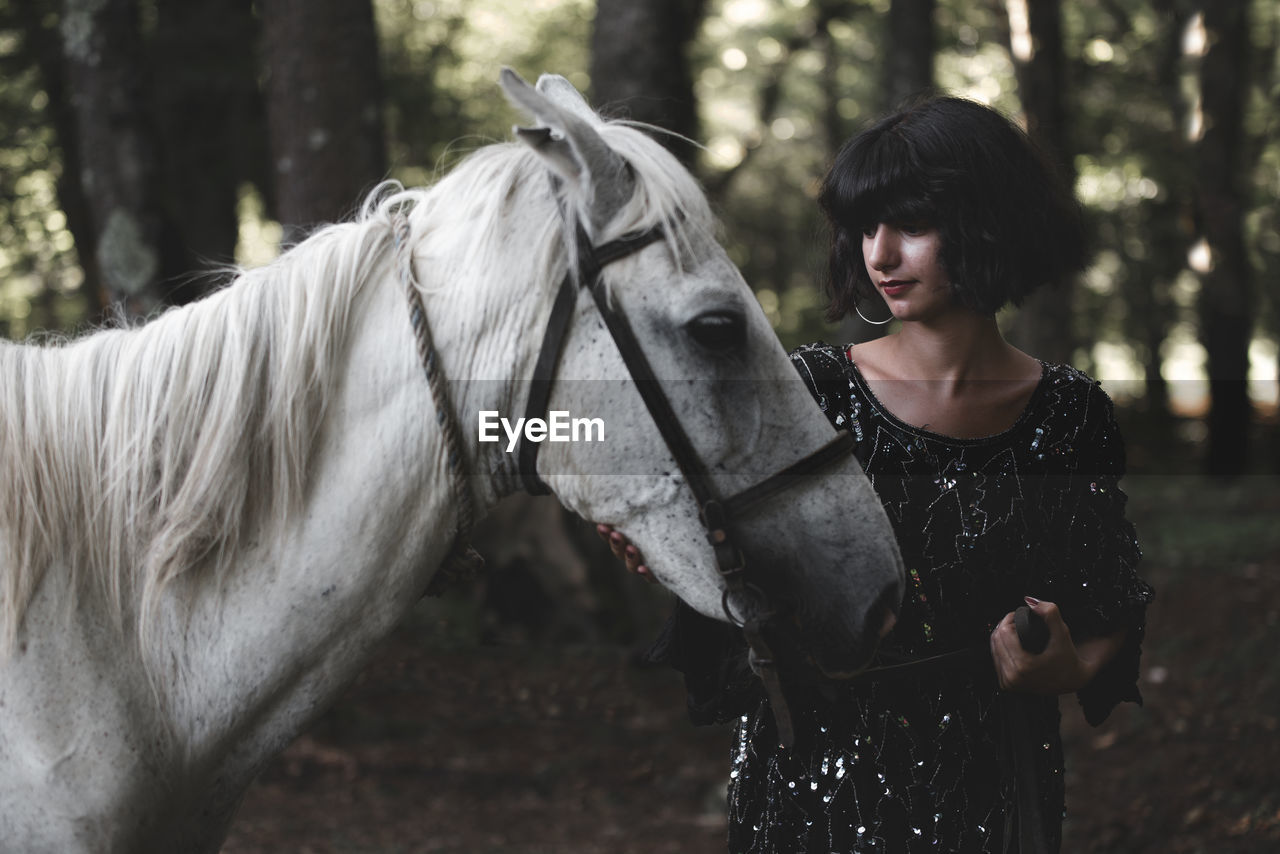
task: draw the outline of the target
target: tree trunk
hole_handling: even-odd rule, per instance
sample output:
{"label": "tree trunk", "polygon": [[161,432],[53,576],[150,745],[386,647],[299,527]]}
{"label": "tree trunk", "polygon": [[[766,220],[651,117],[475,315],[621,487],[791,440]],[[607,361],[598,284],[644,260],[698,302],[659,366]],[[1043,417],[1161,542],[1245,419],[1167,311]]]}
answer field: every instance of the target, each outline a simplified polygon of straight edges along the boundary
{"label": "tree trunk", "polygon": [[1157,419],[1167,416],[1169,407],[1168,383],[1162,373],[1161,350],[1176,312],[1169,292],[1178,275],[1185,269],[1190,236],[1190,196],[1188,160],[1190,153],[1185,136],[1189,104],[1182,93],[1181,74],[1183,56],[1182,39],[1189,16],[1186,0],[1152,0],[1162,31],[1157,45],[1159,53],[1152,82],[1155,91],[1161,93],[1171,115],[1170,130],[1159,142],[1164,150],[1151,158],[1150,175],[1164,188],[1163,199],[1153,202],[1149,232],[1152,245],[1160,248],[1152,254],[1152,274],[1149,281],[1134,281],[1129,289],[1131,314],[1137,319],[1144,366],[1146,411]]}
{"label": "tree trunk", "polygon": [[[699,29],[707,0],[598,0],[591,45],[591,101],[603,113],[654,125],[697,141],[699,125],[687,48]],[[657,138],[689,166],[696,155],[696,148],[664,134]]]}
{"label": "tree trunk", "polygon": [[[236,210],[238,185],[246,178],[242,151],[252,150],[252,141],[264,134],[263,128],[252,121],[257,95],[256,65],[251,47],[256,39],[251,0],[158,0],[154,55],[156,122],[164,154],[164,184],[166,207],[171,212],[183,251],[182,264],[186,270],[233,261],[238,235]],[[202,279],[183,277],[181,290],[172,294],[175,302],[187,301],[203,292]]]}
{"label": "tree trunk", "polygon": [[[1074,185],[1076,175],[1072,158],[1074,153],[1067,134],[1065,95],[1068,86],[1066,61],[1062,40],[1060,0],[1008,0],[1011,48],[1028,133],[1062,171],[1069,187]],[[1074,316],[1071,288],[1043,289],[1032,294],[1021,309],[1009,333],[1011,342],[1039,357],[1052,362],[1070,362],[1078,344],[1071,323]]]}
{"label": "tree trunk", "polygon": [[912,97],[934,88],[934,59],[936,44],[933,20],[937,0],[892,0],[889,8],[888,23],[889,35],[883,70],[885,77],[883,87],[886,110],[894,110]]}
{"label": "tree trunk", "polygon": [[91,314],[98,314],[103,307],[102,285],[95,257],[96,240],[88,201],[81,182],[82,162],[74,112],[68,93],[67,69],[61,37],[56,22],[57,0],[16,4],[16,13],[27,44],[27,49],[39,71],[41,84],[48,97],[48,117],[54,131],[62,167],[57,182],[58,204],[66,216],[68,228],[75,240],[79,264],[83,274],[82,291],[88,299]]}
{"label": "tree trunk", "polygon": [[147,108],[150,102],[134,0],[64,0],[61,28],[70,100],[75,118],[80,157],[80,177],[94,232],[95,259],[106,298],[120,306],[126,314],[136,316],[149,313],[165,300],[161,282],[173,268],[166,260],[166,228],[159,199],[156,148]]}
{"label": "tree trunk", "polygon": [[297,242],[310,226],[338,220],[354,211],[365,193],[385,175],[386,163],[376,31],[370,0],[262,0],[258,5],[263,29],[263,61],[267,74],[265,94],[278,217],[285,227],[285,243]]}
{"label": "tree trunk", "polygon": [[1244,105],[1250,89],[1249,60],[1251,56],[1247,3],[1226,3],[1209,0],[1201,4],[1209,45],[1201,64],[1200,79],[1204,132],[1197,148],[1197,208],[1203,236],[1211,250],[1211,269],[1203,274],[1200,302],[1201,340],[1207,352],[1211,401],[1210,405],[1207,466],[1211,475],[1230,476],[1246,473],[1249,456],[1249,434],[1252,411],[1247,389],[1248,351],[1252,336],[1253,278],[1243,233],[1244,191]]}

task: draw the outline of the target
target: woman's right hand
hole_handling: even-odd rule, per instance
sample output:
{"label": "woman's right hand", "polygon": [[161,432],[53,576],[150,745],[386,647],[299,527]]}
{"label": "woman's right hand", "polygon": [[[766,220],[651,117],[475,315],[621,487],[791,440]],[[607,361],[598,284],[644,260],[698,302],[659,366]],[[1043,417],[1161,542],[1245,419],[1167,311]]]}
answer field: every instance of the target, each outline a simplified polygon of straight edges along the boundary
{"label": "woman's right hand", "polygon": [[628,571],[644,578],[651,583],[656,583],[657,579],[652,574],[644,563],[643,557],[637,547],[630,543],[626,536],[606,524],[596,524],[596,530],[601,539],[608,543],[615,557],[623,561]]}

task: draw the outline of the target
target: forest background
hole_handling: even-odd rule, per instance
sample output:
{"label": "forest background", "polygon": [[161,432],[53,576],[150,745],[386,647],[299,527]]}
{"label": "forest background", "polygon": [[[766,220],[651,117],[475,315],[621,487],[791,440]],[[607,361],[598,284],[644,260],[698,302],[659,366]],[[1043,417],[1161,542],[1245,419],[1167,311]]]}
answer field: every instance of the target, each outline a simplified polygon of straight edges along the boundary
{"label": "forest background", "polygon": [[[507,138],[515,116],[495,86],[499,66],[563,73],[607,113],[665,126],[701,146],[663,137],[701,179],[724,223],[725,242],[784,343],[864,339],[878,330],[853,321],[836,328],[822,321],[825,238],[813,198],[839,144],[870,119],[930,86],[987,102],[1018,118],[1075,182],[1094,236],[1094,262],[1072,290],[1045,294],[1000,321],[1011,339],[1043,358],[1070,362],[1095,375],[1116,400],[1129,445],[1131,503],[1160,594],[1148,657],[1145,691],[1165,703],[1080,742],[1083,768],[1096,753],[1104,775],[1126,748],[1157,794],[1096,799],[1104,828],[1086,847],[1082,825],[1075,850],[1252,850],[1253,841],[1280,839],[1274,760],[1280,681],[1272,656],[1280,610],[1278,343],[1280,336],[1280,4],[1270,0],[0,0],[0,334],[18,340],[82,331],[122,315],[131,321],[197,298],[226,281],[226,264],[259,265],[317,224],[346,216],[381,178],[422,185],[480,145]],[[544,503],[517,498],[485,524],[489,577],[418,613],[405,630],[415,643],[456,652],[478,642],[513,647],[638,644],[653,633],[667,602],[625,579],[584,526]],[[362,747],[399,733],[359,696],[325,728],[323,750],[307,739],[262,785],[287,788],[299,767],[323,770],[334,749],[361,768],[379,765]],[[1170,763],[1233,752],[1255,737],[1272,751],[1236,752],[1230,785],[1210,766],[1194,771],[1200,783],[1166,791],[1179,769],[1150,758],[1154,744]],[[708,820],[697,797],[672,832],[706,833]],[[545,849],[508,814],[512,851]],[[685,775],[715,784],[720,769],[716,763]],[[576,847],[547,843],[545,850],[594,850],[579,827]],[[666,688],[665,707],[679,713],[679,693]],[[354,844],[317,850],[401,850]],[[294,845],[315,818],[285,833]],[[520,753],[513,734],[492,746]],[[476,815],[455,805],[437,817]],[[484,657],[465,663],[479,681]],[[556,668],[557,656],[522,664]],[[340,758],[338,786],[353,766]]]}

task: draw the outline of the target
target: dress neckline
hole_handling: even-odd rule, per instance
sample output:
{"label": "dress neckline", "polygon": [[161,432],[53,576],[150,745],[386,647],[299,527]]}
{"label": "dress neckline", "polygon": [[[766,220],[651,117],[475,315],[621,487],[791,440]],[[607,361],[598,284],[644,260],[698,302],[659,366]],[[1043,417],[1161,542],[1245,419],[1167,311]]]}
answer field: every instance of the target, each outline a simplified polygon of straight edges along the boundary
{"label": "dress neckline", "polygon": [[1018,431],[1029,418],[1048,384],[1050,365],[1042,360],[1037,359],[1041,367],[1040,376],[1025,405],[1013,423],[1005,429],[993,434],[977,437],[958,437],[936,432],[905,422],[892,412],[875,394],[850,353],[848,345],[841,349],[845,359],[852,370],[853,376],[860,390],[887,420],[898,427],[917,436],[955,445],[979,445],[1000,440]]}

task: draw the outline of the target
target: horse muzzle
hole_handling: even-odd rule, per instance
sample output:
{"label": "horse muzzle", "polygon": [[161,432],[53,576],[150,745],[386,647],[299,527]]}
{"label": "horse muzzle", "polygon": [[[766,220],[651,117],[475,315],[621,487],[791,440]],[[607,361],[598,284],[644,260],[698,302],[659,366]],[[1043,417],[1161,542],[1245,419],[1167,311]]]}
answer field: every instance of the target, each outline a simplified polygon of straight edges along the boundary
{"label": "horse muzzle", "polygon": [[807,686],[846,681],[858,677],[873,660],[880,642],[892,629],[896,622],[900,599],[896,587],[890,587],[883,592],[867,611],[856,630],[804,617],[799,611],[788,608],[786,614],[776,614],[762,625],[762,633],[769,641],[779,673],[786,683]]}

